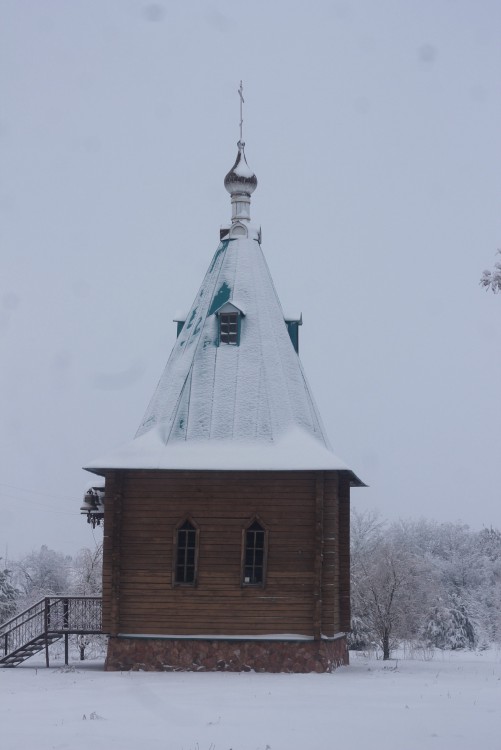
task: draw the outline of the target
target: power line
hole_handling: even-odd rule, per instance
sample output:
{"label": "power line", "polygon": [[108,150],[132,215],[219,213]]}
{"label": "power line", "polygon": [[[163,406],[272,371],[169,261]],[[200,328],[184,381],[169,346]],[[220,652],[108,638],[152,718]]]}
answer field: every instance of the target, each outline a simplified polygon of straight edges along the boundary
{"label": "power line", "polygon": [[42,492],[20,487],[13,485],[0,482],[0,487],[5,487],[23,492],[49,497],[58,497],[62,499],[67,499],[67,496],[59,495],[54,493],[50,493]]}

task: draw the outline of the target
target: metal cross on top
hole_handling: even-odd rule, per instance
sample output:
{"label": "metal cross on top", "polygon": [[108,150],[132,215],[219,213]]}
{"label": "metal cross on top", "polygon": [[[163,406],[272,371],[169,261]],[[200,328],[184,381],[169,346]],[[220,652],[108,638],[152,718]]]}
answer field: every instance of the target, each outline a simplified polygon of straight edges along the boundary
{"label": "metal cross on top", "polygon": [[243,94],[243,84],[241,80],[240,82],[240,86],[238,90],[239,95],[240,99],[240,142],[243,143],[243,105],[244,101]]}

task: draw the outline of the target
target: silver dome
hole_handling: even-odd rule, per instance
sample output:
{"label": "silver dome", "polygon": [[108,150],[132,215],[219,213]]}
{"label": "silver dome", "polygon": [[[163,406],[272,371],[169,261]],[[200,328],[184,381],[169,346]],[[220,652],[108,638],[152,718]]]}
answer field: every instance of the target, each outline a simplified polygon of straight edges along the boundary
{"label": "silver dome", "polygon": [[238,151],[235,163],[232,168],[227,174],[224,179],[224,185],[226,189],[231,195],[236,194],[244,194],[251,195],[257,187],[257,179],[255,174],[249,167],[247,163],[244,151],[245,143],[238,141]]}

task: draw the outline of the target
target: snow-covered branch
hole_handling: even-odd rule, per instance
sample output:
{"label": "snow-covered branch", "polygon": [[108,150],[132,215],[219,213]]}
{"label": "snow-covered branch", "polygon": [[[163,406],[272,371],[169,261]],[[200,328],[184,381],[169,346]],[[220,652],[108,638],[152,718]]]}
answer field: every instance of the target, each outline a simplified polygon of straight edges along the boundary
{"label": "snow-covered branch", "polygon": [[470,648],[501,640],[501,533],[493,528],[475,532],[461,523],[410,522],[387,525],[375,514],[354,514],[352,522],[352,597],[353,627],[351,642],[353,648],[367,648],[374,643],[381,649],[386,660],[399,640],[413,640],[427,647],[450,648]]}
{"label": "snow-covered branch", "polygon": [[[495,293],[501,291],[501,262],[496,262],[492,271],[485,269],[480,280],[480,285],[484,287],[486,290],[491,289]],[[498,250],[497,253],[501,255],[501,250]]]}

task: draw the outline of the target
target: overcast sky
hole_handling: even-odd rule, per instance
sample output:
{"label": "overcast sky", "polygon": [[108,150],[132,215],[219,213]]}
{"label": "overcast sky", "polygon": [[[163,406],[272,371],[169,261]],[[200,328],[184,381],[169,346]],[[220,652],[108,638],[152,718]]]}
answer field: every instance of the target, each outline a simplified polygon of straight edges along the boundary
{"label": "overcast sky", "polygon": [[238,83],[244,79],[246,154],[259,182],[251,207],[253,221],[262,224],[264,251],[285,311],[303,311],[300,354],[335,451],[371,487],[352,491],[355,508],[377,509],[389,519],[426,517],[501,528],[501,298],[479,288],[481,270],[492,266],[501,240],[501,3],[497,0],[321,0],[299,1],[105,0],[0,0],[0,417],[0,556],[14,558],[44,544],[70,554],[94,543],[92,531],[78,511],[91,476],[80,467],[133,437],[175,341],[174,313],[189,308],[218,242],[219,226],[232,216],[223,178],[234,162],[238,137]]}

